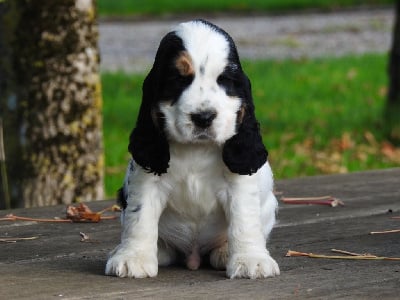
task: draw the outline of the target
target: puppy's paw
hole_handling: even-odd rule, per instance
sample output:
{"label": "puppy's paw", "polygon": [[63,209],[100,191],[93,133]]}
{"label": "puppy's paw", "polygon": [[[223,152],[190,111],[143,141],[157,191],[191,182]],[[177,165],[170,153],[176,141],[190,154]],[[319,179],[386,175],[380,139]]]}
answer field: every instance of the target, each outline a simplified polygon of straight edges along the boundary
{"label": "puppy's paw", "polygon": [[213,250],[212,251],[210,255],[210,263],[212,267],[218,270],[225,270],[227,266],[228,258],[228,248],[227,243],[224,243],[224,245],[220,247]]}
{"label": "puppy's paw", "polygon": [[158,270],[157,254],[151,254],[151,251],[147,252],[143,251],[138,251],[135,249],[130,248],[119,245],[118,247],[111,252],[108,260],[106,265],[105,272],[106,275],[115,275],[119,277],[142,278],[149,277],[153,277],[157,276]]}
{"label": "puppy's paw", "polygon": [[235,278],[251,278],[249,279],[263,278],[275,276],[280,274],[279,266],[276,262],[267,252],[263,253],[243,253],[233,254],[229,259],[227,267],[227,276],[232,279]]}

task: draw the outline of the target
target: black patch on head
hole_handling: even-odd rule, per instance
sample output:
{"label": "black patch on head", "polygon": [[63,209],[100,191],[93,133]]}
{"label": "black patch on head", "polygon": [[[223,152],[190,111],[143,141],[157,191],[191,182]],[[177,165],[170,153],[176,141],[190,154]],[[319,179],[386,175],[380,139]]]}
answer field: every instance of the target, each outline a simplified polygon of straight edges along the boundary
{"label": "black patch on head", "polygon": [[236,64],[232,63],[230,63],[218,77],[217,80],[218,85],[225,89],[226,94],[229,96],[236,96],[240,98],[244,96],[242,89],[243,72]]}
{"label": "black patch on head", "polygon": [[175,32],[169,32],[162,40],[159,47],[152,70],[148,76],[153,76],[153,84],[156,84],[152,88],[157,91],[154,91],[155,101],[161,102],[162,101],[172,101],[173,104],[178,100],[183,91],[191,84],[194,78],[194,75],[182,76],[174,63],[185,49],[182,39],[177,36]]}
{"label": "black patch on head", "polygon": [[[170,101],[174,104],[178,100],[184,89],[188,87],[193,80],[193,76],[182,76],[176,67],[175,63],[180,54],[185,50],[182,39],[177,36],[174,32],[170,32],[161,40],[152,69],[145,79],[142,90],[143,91],[142,101],[136,125],[130,136],[130,142],[128,148],[137,164],[149,172],[159,175],[167,172],[170,157],[169,150],[169,145],[164,132],[164,123],[163,116],[159,111],[159,103],[163,101]],[[156,120],[153,120],[153,116],[156,116]]]}

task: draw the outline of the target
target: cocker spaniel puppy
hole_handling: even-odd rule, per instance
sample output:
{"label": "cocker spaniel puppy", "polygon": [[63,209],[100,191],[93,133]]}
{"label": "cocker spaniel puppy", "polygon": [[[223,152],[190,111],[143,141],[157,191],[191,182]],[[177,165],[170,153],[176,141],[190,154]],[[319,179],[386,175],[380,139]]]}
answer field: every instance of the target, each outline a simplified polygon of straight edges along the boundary
{"label": "cocker spaniel puppy", "polygon": [[262,278],[279,274],[279,267],[266,248],[267,238],[274,224],[277,202],[273,192],[273,177],[255,116],[250,83],[242,69],[234,42],[225,31],[204,20],[194,20],[180,25],[162,39],[152,68],[143,85],[143,97],[136,125],[130,136],[129,150],[132,156],[119,197],[123,207],[121,243],[110,253],[105,272],[109,275],[139,278],[157,276],[159,266],[166,266],[182,259],[190,270],[198,269],[205,257],[215,269],[225,269],[229,278]]}

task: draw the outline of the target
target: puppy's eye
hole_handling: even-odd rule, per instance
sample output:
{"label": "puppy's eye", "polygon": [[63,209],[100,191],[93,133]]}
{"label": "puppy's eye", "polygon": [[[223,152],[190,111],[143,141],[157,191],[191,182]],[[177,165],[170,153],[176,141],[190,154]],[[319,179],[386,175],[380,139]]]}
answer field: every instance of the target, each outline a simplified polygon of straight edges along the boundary
{"label": "puppy's eye", "polygon": [[170,72],[169,72],[166,79],[169,84],[180,83],[186,84],[190,84],[193,79],[194,76],[192,75],[186,75],[184,76],[180,74],[177,72],[172,71]]}
{"label": "puppy's eye", "polygon": [[231,78],[224,74],[221,74],[217,79],[217,83],[221,86],[225,87],[229,87],[229,86],[233,85],[233,80]]}
{"label": "puppy's eye", "polygon": [[223,73],[217,77],[217,84],[224,89],[227,95],[232,96],[236,94],[238,92],[236,91],[238,83],[234,76],[230,76],[230,74]]}

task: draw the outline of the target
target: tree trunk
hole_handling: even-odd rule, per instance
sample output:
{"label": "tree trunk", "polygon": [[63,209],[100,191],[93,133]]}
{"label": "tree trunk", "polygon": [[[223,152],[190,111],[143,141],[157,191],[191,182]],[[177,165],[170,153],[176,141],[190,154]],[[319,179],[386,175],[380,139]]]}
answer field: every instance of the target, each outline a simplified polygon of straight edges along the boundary
{"label": "tree trunk", "polygon": [[[68,204],[75,201],[97,200],[103,198],[103,172],[104,164],[101,128],[101,100],[99,70],[98,35],[96,22],[95,5],[92,0],[7,0],[5,5],[8,9],[3,19],[0,34],[13,30],[13,39],[5,38],[8,59],[9,63],[1,58],[0,68],[8,73],[4,89],[0,94],[0,114],[3,118],[5,151],[10,195],[14,206],[40,206],[64,203]],[[0,35],[1,41],[6,35]]]}
{"label": "tree trunk", "polygon": [[389,137],[391,140],[397,143],[400,143],[400,1],[396,1],[396,11],[395,22],[393,32],[392,46],[391,48],[389,62],[389,85],[387,101],[386,108],[385,121],[387,125]]}

